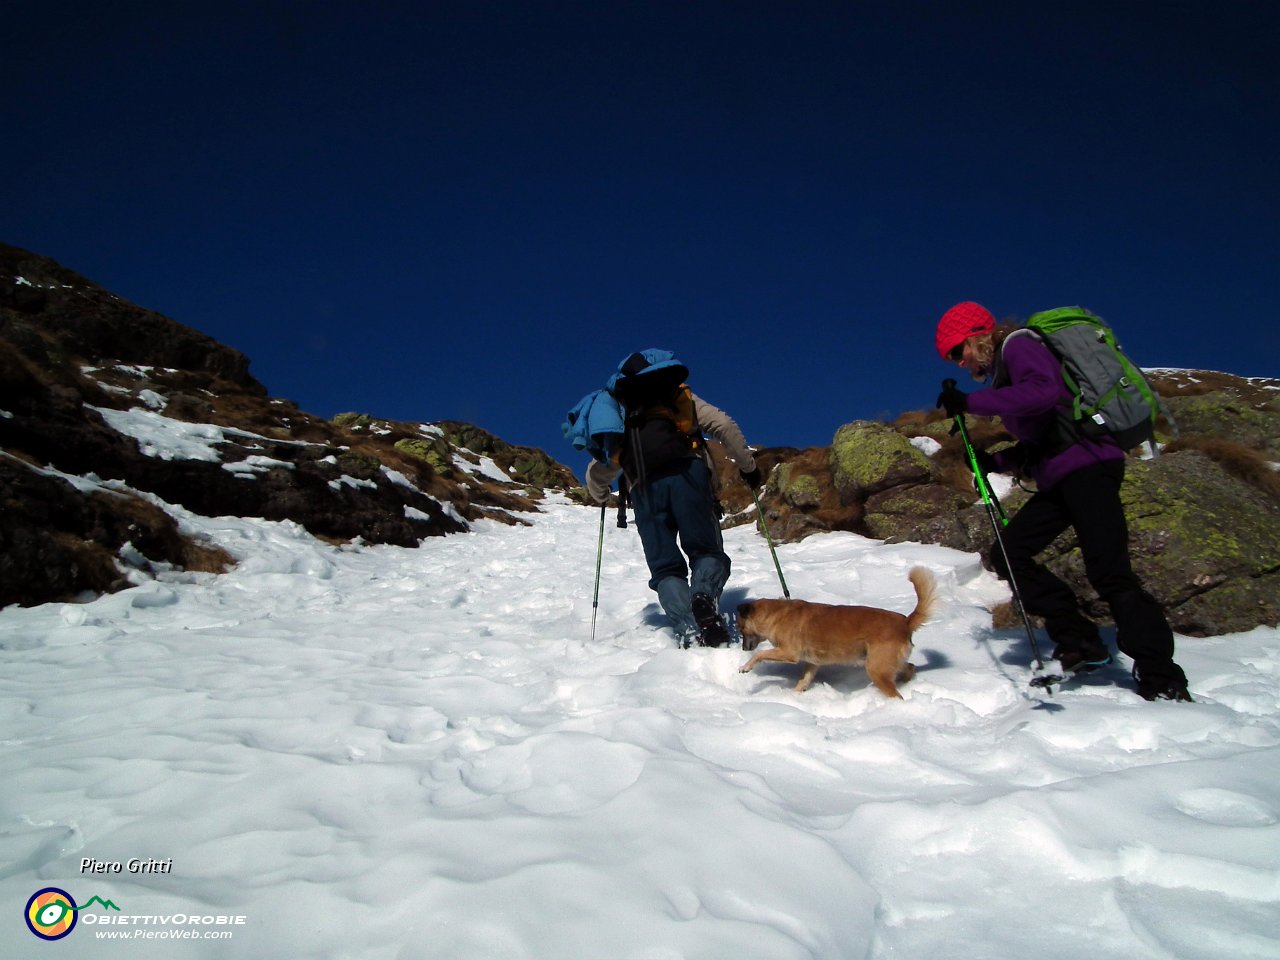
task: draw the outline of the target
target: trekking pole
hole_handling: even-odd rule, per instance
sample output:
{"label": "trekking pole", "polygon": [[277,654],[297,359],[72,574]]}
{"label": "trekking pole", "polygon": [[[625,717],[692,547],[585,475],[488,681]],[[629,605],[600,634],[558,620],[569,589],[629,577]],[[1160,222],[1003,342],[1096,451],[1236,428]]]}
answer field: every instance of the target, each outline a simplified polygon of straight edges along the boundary
{"label": "trekking pole", "polygon": [[591,642],[594,643],[599,602],[599,592],[601,576],[602,555],[606,510],[606,505],[601,503],[597,555],[591,633]]}
{"label": "trekking pole", "polygon": [[778,558],[775,546],[769,532],[764,513],[757,491],[753,488],[752,492],[759,518],[760,525],[767,541],[784,595],[789,600],[790,594]]}
{"label": "trekking pole", "polygon": [[[1031,686],[1043,688],[1052,697],[1052,684],[1061,682],[1063,678],[1057,675],[1043,675],[1044,664],[1033,630],[1014,577],[1001,532],[1002,526],[1007,525],[1008,519],[990,487],[978,463],[976,453],[969,438],[963,414],[957,414],[954,419],[965,447],[967,456],[992,526],[996,544],[1002,555],[1004,568],[1008,575],[1008,581],[1017,611],[1023,622],[1034,657],[1033,670],[1036,674],[1030,682]],[[949,381],[951,386],[955,385],[954,381]]]}
{"label": "trekking pole", "polygon": [[[963,414],[958,414],[955,418],[956,427],[964,444],[969,465],[975,479],[975,483],[985,506],[990,510],[993,506],[998,513],[1001,527],[1007,525],[1009,520],[1000,501],[990,486],[978,462],[976,452],[970,440]],[[944,380],[944,389],[957,385],[953,379]]]}

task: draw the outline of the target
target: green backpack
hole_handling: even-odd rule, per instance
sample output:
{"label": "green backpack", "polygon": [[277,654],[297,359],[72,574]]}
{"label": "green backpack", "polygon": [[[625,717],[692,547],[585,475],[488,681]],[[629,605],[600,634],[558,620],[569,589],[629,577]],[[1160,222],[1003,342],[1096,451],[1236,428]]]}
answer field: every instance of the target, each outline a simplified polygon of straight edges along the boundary
{"label": "green backpack", "polygon": [[1035,314],[1028,319],[1026,329],[1035,333],[1060,360],[1063,378],[1074,396],[1068,428],[1076,436],[1091,438],[1111,436],[1125,451],[1154,440],[1156,418],[1162,411],[1162,403],[1139,369],[1123,352],[1112,330],[1096,315],[1080,307],[1064,307]]}

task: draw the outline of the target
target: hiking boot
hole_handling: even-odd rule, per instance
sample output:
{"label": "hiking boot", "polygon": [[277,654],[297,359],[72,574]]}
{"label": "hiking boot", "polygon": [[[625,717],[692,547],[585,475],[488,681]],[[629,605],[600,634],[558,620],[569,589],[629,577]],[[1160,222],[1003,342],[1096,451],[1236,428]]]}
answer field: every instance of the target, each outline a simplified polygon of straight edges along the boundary
{"label": "hiking boot", "polygon": [[728,645],[732,638],[718,611],[716,603],[710,596],[704,593],[698,593],[693,596],[691,604],[694,617],[701,632],[701,644],[710,647],[719,647]]}
{"label": "hiking boot", "polygon": [[1194,702],[1185,683],[1173,682],[1163,686],[1147,686],[1139,683],[1138,694],[1148,701],[1167,700],[1178,702]]}
{"label": "hiking boot", "polygon": [[1110,653],[1099,641],[1078,648],[1060,646],[1055,650],[1054,655],[1063,670],[1070,673],[1088,673],[1110,664],[1112,660]]}
{"label": "hiking boot", "polygon": [[1172,679],[1154,679],[1149,681],[1134,667],[1133,676],[1137,686],[1137,691],[1146,701],[1154,701],[1160,699],[1178,702],[1194,702],[1189,692],[1185,679],[1181,679],[1181,670],[1177,669],[1175,664],[1176,677]]}

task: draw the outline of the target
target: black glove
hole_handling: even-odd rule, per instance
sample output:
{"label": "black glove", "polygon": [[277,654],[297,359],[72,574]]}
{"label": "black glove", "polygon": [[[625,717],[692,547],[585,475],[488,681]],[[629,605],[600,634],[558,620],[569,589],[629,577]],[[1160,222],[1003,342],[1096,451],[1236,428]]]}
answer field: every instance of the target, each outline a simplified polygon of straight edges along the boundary
{"label": "black glove", "polygon": [[763,480],[760,468],[758,465],[750,471],[740,470],[740,473],[743,480],[753,491],[759,489],[762,484]]}
{"label": "black glove", "polygon": [[958,389],[955,380],[949,379],[944,381],[942,391],[938,396],[936,403],[937,408],[944,409],[948,416],[953,418],[962,414],[967,410],[967,395]]}
{"label": "black glove", "polygon": [[975,449],[974,454],[977,465],[984,476],[993,472],[1000,472],[994,456],[983,449]]}

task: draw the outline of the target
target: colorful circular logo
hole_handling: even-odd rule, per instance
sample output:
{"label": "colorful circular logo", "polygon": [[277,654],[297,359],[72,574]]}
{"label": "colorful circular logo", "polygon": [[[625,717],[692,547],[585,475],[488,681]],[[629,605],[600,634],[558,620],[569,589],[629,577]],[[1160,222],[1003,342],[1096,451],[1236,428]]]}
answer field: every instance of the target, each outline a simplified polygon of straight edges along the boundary
{"label": "colorful circular logo", "polygon": [[76,903],[70,894],[58,888],[45,888],[32,895],[27,904],[25,912],[26,923],[31,932],[42,939],[51,941],[60,939],[66,936],[74,929],[78,917]]}

